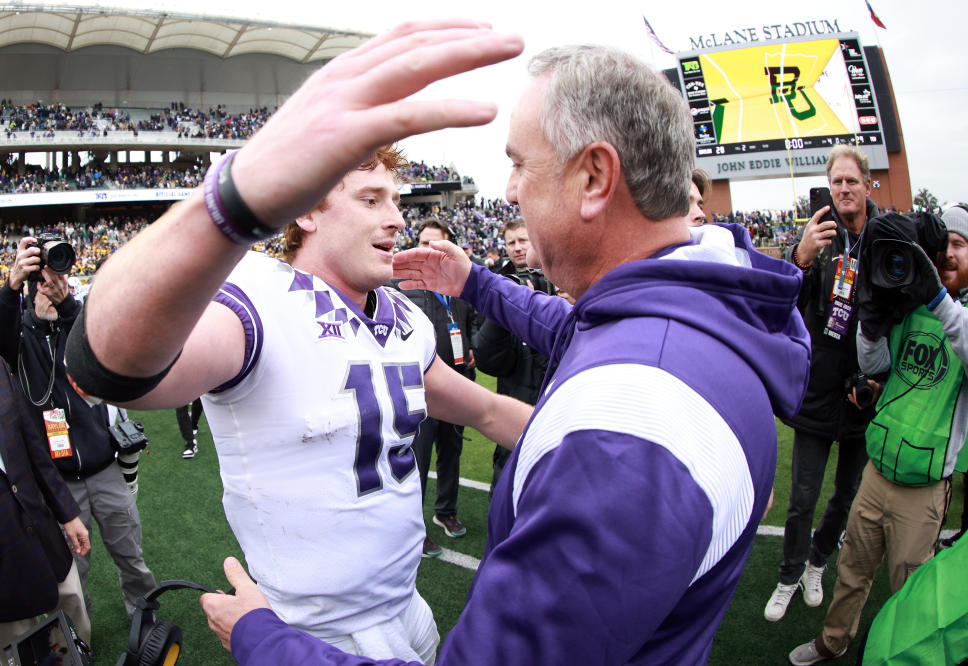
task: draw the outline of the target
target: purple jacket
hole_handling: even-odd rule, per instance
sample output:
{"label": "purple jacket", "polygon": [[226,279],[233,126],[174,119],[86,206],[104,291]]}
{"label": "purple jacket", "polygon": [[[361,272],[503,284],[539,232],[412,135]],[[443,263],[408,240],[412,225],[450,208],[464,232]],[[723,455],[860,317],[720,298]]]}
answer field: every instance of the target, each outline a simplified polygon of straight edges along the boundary
{"label": "purple jacket", "polygon": [[[702,663],[707,660],[714,635],[728,607],[770,495],[776,463],[775,413],[786,416],[797,412],[808,380],[810,340],[795,306],[802,276],[794,266],[755,252],[743,227],[707,225],[693,230],[693,241],[611,270],[571,307],[565,301],[528,290],[474,266],[462,296],[486,315],[549,356],[552,369],[533,416],[496,487],[489,516],[489,542],[459,622],[449,634],[437,661],[442,664],[603,664]],[[375,662],[346,654],[268,621],[269,612],[243,617],[233,633],[233,653],[241,664],[284,663],[287,652],[317,663],[362,664]]]}

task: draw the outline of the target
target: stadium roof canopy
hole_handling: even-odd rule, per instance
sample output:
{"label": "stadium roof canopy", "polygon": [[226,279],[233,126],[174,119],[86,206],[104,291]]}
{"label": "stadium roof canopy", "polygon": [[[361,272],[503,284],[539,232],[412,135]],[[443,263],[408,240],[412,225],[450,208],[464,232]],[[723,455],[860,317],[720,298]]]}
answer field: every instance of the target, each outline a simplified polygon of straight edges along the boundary
{"label": "stadium roof canopy", "polygon": [[0,48],[14,44],[27,43],[47,44],[68,52],[94,45],[113,45],[126,47],[146,55],[168,49],[196,49],[224,58],[245,54],[269,54],[281,56],[300,63],[327,61],[363,43],[372,35],[342,30],[248,21],[238,18],[226,18],[170,12],[70,5],[52,5],[0,2]]}

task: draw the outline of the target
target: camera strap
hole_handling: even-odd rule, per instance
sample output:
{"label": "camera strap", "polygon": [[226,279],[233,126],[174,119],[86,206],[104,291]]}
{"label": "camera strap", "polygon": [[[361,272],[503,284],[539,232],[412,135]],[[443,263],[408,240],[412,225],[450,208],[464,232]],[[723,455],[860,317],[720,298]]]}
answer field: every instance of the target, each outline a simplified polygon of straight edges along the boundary
{"label": "camera strap", "polygon": [[17,357],[18,361],[18,377],[23,392],[30,402],[35,406],[40,407],[44,405],[50,400],[55,379],[56,371],[56,356],[55,351],[57,347],[60,330],[58,327],[53,334],[54,340],[53,347],[51,344],[51,335],[46,336],[46,340],[51,360],[51,364],[49,384],[45,393],[39,401],[35,401],[31,394],[29,378],[26,371],[23,360],[24,342],[24,336],[23,325],[21,325],[21,332]]}

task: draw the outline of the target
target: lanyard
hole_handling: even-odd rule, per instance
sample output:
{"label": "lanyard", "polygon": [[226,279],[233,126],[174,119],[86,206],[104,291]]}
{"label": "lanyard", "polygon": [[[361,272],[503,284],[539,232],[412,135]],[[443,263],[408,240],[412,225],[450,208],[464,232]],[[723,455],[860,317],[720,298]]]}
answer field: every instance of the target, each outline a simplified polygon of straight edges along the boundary
{"label": "lanyard", "polygon": [[842,289],[847,273],[848,268],[850,264],[850,252],[852,248],[849,241],[849,232],[845,227],[844,230],[845,236],[843,258],[841,262],[841,270],[838,277],[837,286],[838,290]]}
{"label": "lanyard", "polygon": [[451,309],[449,305],[449,297],[445,297],[438,293],[433,292],[435,297],[439,300],[446,310],[451,323],[454,323],[454,320]]}

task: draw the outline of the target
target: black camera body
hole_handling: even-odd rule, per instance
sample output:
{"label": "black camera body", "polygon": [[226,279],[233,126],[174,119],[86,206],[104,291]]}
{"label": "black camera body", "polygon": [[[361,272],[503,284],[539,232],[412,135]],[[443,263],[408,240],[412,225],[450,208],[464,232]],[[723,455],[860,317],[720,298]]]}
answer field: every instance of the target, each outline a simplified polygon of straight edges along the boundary
{"label": "black camera body", "polygon": [[867,408],[873,404],[874,392],[873,388],[868,383],[868,378],[863,372],[856,372],[845,380],[845,390],[849,393],[855,389],[857,404],[862,408]]}
{"label": "black camera body", "polygon": [[869,263],[867,267],[872,285],[884,289],[892,290],[910,286],[916,280],[915,246],[920,246],[929,257],[933,258],[947,248],[948,232],[941,220],[932,215],[923,213],[904,216],[893,214],[886,214],[869,221],[864,231],[865,240],[869,245]]}
{"label": "black camera body", "polygon": [[123,420],[108,428],[115,443],[116,450],[120,453],[134,453],[142,450],[147,447],[148,439],[143,433],[144,429],[143,423],[139,421]]}
{"label": "black camera body", "polygon": [[28,247],[38,247],[40,251],[40,264],[38,270],[29,274],[26,280],[35,281],[43,281],[41,271],[45,266],[55,273],[60,274],[69,274],[76,260],[76,254],[72,245],[64,238],[56,234],[38,234],[35,243],[31,243]]}
{"label": "black camera body", "polygon": [[521,285],[526,286],[530,285],[534,290],[550,295],[555,295],[555,290],[552,284],[549,282],[540,269],[525,268],[512,273],[505,274],[505,276]]}

